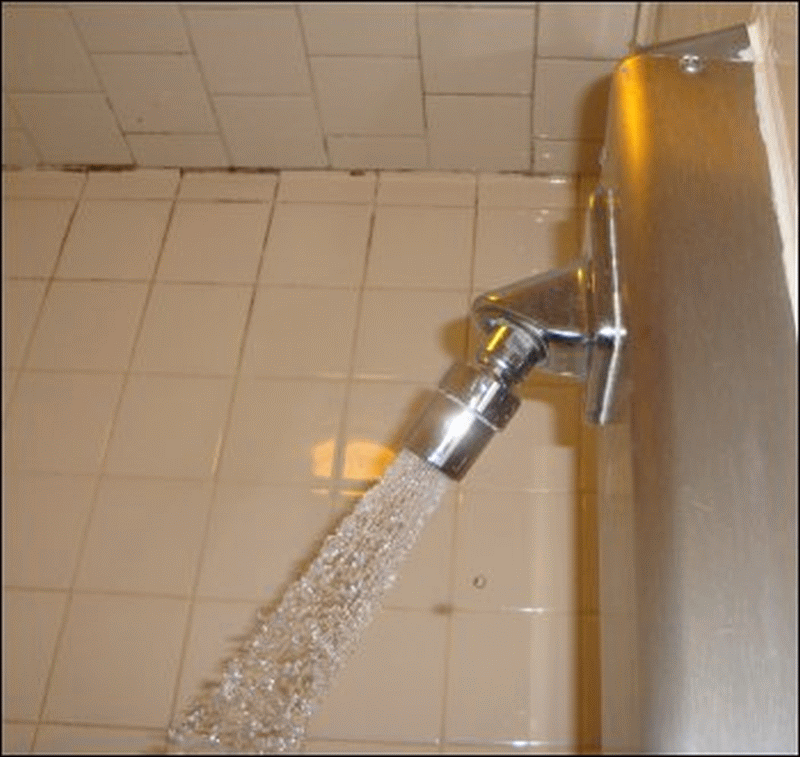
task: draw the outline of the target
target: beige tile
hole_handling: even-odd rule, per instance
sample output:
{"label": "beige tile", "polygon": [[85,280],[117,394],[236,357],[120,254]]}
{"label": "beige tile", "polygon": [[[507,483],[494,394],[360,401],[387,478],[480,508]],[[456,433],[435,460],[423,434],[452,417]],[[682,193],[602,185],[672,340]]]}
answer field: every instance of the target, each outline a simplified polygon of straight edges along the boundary
{"label": "beige tile", "polygon": [[28,133],[36,143],[40,157],[45,164],[128,165],[132,163],[131,155],[107,99],[104,94],[69,93],[65,94],[20,94],[13,97],[14,107],[25,125]]}
{"label": "beige tile", "polygon": [[355,740],[411,741],[435,744],[439,737],[443,691],[446,620],[442,615],[409,611],[393,611],[388,609],[381,612],[366,632],[352,658],[339,676],[335,687],[309,723],[308,735],[312,738],[329,738]]}
{"label": "beige tile", "polygon": [[161,731],[55,725],[44,725],[39,728],[34,753],[65,754],[143,754],[163,753],[164,737]]}
{"label": "beige tile", "polygon": [[280,284],[334,286],[358,286],[362,279],[365,261],[371,209],[368,205],[296,204],[279,203],[276,207],[267,245],[260,283]]}
{"label": "beige tile", "polygon": [[145,166],[187,168],[228,168],[230,162],[219,134],[136,134],[130,133],[125,136],[138,166]]}
{"label": "beige tile", "polygon": [[467,293],[394,290],[366,290],[364,294],[354,366],[356,377],[364,379],[387,379],[422,382],[436,382],[453,361],[464,357],[466,320],[468,313]]}
{"label": "beige tile", "polygon": [[121,591],[170,594],[187,596],[191,591],[197,568],[205,520],[211,493],[209,485],[197,482],[112,479],[105,478],[101,483],[75,585],[78,589],[98,591]]}
{"label": "beige tile", "polygon": [[175,195],[180,179],[180,172],[176,170],[165,170],[140,168],[135,170],[123,171],[90,171],[83,199],[172,199]]}
{"label": "beige tile", "polygon": [[89,52],[116,52],[174,53],[189,52],[188,40],[177,6],[156,4],[132,6],[124,4],[80,5],[72,3],[70,11]]}
{"label": "beige tile", "polygon": [[324,147],[322,131],[314,101],[310,96],[260,96],[256,95],[238,96],[213,96],[214,105],[231,157],[232,165],[237,167],[280,168],[310,168],[327,166],[328,162]]}
{"label": "beige tile", "polygon": [[533,8],[515,9],[421,7],[419,13],[419,27],[425,90],[430,93],[502,94],[527,94],[531,92],[532,75],[534,17]]}
{"label": "beige tile", "polygon": [[495,493],[466,491],[458,515],[453,604],[460,609],[483,611],[519,610],[551,610],[573,612],[577,610],[579,540],[576,496],[572,493],[506,493],[501,496]]}
{"label": "beige tile", "polygon": [[316,555],[323,538],[332,531],[346,512],[342,507],[333,507],[328,491],[258,485],[231,485],[221,485],[215,500],[205,550],[198,594],[204,597],[272,602],[295,579],[299,577]]}
{"label": "beige tile", "polygon": [[19,474],[8,476],[5,483],[4,558],[4,581],[7,585],[43,588],[69,588],[75,571],[80,542],[90,513],[95,479],[90,476],[72,476],[37,474]]}
{"label": "beige tile", "polygon": [[530,167],[530,98],[521,96],[426,95],[425,102],[429,139],[429,162],[431,168],[438,170],[498,171],[502,170],[527,171]]}
{"label": "beige tile", "polygon": [[151,294],[131,370],[199,374],[233,375],[237,366],[245,323],[252,296],[252,287],[193,284],[156,284]]}
{"label": "beige tile", "polygon": [[448,741],[505,740],[542,740],[574,743],[577,735],[576,718],[575,651],[577,640],[575,616],[555,614],[488,613],[484,614],[456,614],[453,619],[448,685],[445,737]]}
{"label": "beige tile", "polygon": [[537,55],[547,58],[585,58],[618,59],[628,54],[629,45],[633,39],[636,3],[619,2],[606,4],[586,3],[540,3],[539,8]]}
{"label": "beige tile", "polygon": [[120,200],[94,200],[81,203],[65,246],[64,252],[56,273],[56,278],[92,278],[149,279],[153,272],[161,247],[171,208],[170,201],[141,201],[136,203]]}
{"label": "beige tile", "polygon": [[580,222],[576,211],[565,209],[484,208],[478,211],[473,285],[477,291],[502,286],[533,275],[564,267],[578,258],[580,250],[579,245]]}
{"label": "beige tile", "polygon": [[51,275],[60,251],[75,205],[73,200],[41,199],[10,199],[3,202],[3,274],[7,277],[47,277]]}
{"label": "beige tile", "polygon": [[422,137],[381,137],[359,136],[355,137],[328,135],[327,142],[332,168],[342,168],[363,169],[367,168],[386,169],[423,169],[427,167],[427,141]]}
{"label": "beige tile", "polygon": [[417,44],[414,8],[408,4],[398,3],[349,3],[345,4],[301,3],[299,8],[310,55],[372,55],[413,57],[417,55]]}
{"label": "beige tile", "polygon": [[2,748],[4,754],[24,754],[29,753],[36,730],[36,724],[11,723],[3,722],[2,727]]}
{"label": "beige tile", "polygon": [[371,203],[374,198],[377,175],[374,171],[356,175],[342,171],[282,171],[280,177],[280,183],[277,202],[344,203]]}
{"label": "beige tile", "polygon": [[99,469],[108,438],[113,414],[122,384],[122,375],[95,375],[75,373],[23,373],[20,377],[8,422],[7,460],[12,469],[73,473],[93,473]]}
{"label": "beige tile", "polygon": [[76,595],[73,599],[47,697],[45,718],[51,720],[161,728],[166,726],[175,685],[188,605],[177,599],[90,595]]}
{"label": "beige tile", "polygon": [[[9,99],[3,91],[2,100],[2,127],[4,132],[8,130],[16,130],[22,128],[22,124],[14,111]],[[11,172],[7,172],[4,168],[4,181],[5,179],[5,174]]]}
{"label": "beige tile", "polygon": [[603,143],[595,141],[566,141],[542,140],[536,139],[534,143],[534,170],[539,173],[556,174],[597,174],[600,170],[600,154]]}
{"label": "beige tile", "polygon": [[20,129],[4,129],[2,135],[3,165],[7,167],[31,167],[37,165],[39,162],[35,147],[25,132]]}
{"label": "beige tile", "polygon": [[478,199],[479,210],[491,208],[524,208],[535,209],[558,208],[568,209],[573,207],[578,199],[578,185],[576,179],[562,176],[543,177],[539,176],[534,177],[486,173],[479,176]]}
{"label": "beige tile", "polygon": [[379,207],[376,213],[372,244],[368,261],[366,286],[409,287],[422,286],[427,288],[464,289],[469,288],[472,259],[474,211],[470,208]]}
{"label": "beige tile", "polygon": [[354,335],[358,293],[354,290],[264,287],[259,286],[249,327],[242,368],[243,374],[258,376],[300,376],[326,378],[346,378],[349,369]]}
{"label": "beige tile", "polygon": [[13,394],[14,386],[19,372],[12,370],[3,370],[2,383],[3,423],[3,427],[5,427],[5,420],[7,416],[9,404]]}
{"label": "beige tile", "polygon": [[128,365],[147,292],[147,284],[99,282],[81,283],[55,281],[49,290],[40,321],[33,339],[26,367],[34,369],[86,370],[126,371]]}
{"label": "beige tile", "polygon": [[306,754],[346,754],[359,753],[382,754],[430,754],[439,752],[438,747],[433,745],[396,742],[343,741],[308,740],[306,744]]}
{"label": "beige tile", "polygon": [[437,206],[475,207],[476,179],[475,174],[447,172],[403,172],[399,173],[381,172],[377,199],[378,205]]}
{"label": "beige tile", "polygon": [[[68,12],[64,7],[12,7],[3,13],[4,37],[4,54],[3,89],[7,91],[49,92],[98,91],[99,85],[91,64]],[[44,49],[48,55],[40,54]]]}
{"label": "beige tile", "polygon": [[604,139],[605,117],[611,74],[615,64],[610,61],[588,61],[548,59],[539,58],[536,62],[535,80],[536,84],[533,112],[533,136],[540,139],[569,140],[593,140],[600,141]]}
{"label": "beige tile", "polygon": [[269,202],[273,199],[278,178],[276,174],[264,174],[213,172],[188,172],[183,175],[178,196],[179,200],[203,200],[254,201]]}
{"label": "beige tile", "polygon": [[128,380],[108,452],[106,470],[110,474],[202,478],[212,475],[217,464],[223,429],[228,410],[232,383],[230,379],[133,375]]}
{"label": "beige tile", "polygon": [[46,281],[9,281],[4,279],[3,286],[3,368],[16,368],[21,366],[27,344],[31,335],[32,329],[40,308],[46,287]]}
{"label": "beige tile", "polygon": [[93,55],[92,59],[103,82],[105,90],[124,132],[214,132],[217,127],[195,59],[190,55],[129,54],[103,53]]}
{"label": "beige tile", "polygon": [[271,205],[263,203],[237,203],[183,202],[177,203],[156,279],[163,281],[250,283],[254,281],[265,238]]}
{"label": "beige tile", "polygon": [[311,58],[311,66],[318,98],[322,122],[327,133],[354,135],[422,135],[424,128],[419,63],[416,58],[378,57],[325,57]]}
{"label": "beige tile", "polygon": [[66,594],[4,590],[3,597],[3,658],[4,662],[3,683],[3,714],[6,718],[37,720],[60,626],[66,604]]}
{"label": "beige tile", "polygon": [[28,169],[16,171],[3,171],[3,198],[73,199],[77,200],[81,194],[86,180],[86,174],[81,172],[35,169]]}
{"label": "beige tile", "polygon": [[344,396],[343,383],[333,381],[262,379],[241,382],[237,391],[229,433],[224,452],[220,474],[221,480],[272,483],[325,483],[338,473],[334,469],[336,445]]}
{"label": "beige tile", "polygon": [[230,10],[187,10],[186,15],[196,52],[211,93],[254,94],[310,94],[310,83],[302,37],[295,9],[291,7],[241,8]]}
{"label": "beige tile", "polygon": [[193,698],[199,694],[204,683],[218,683],[222,677],[224,661],[238,652],[246,636],[256,628],[257,612],[261,605],[256,602],[220,602],[199,599],[194,606],[191,623],[191,629],[179,684],[175,722],[179,719],[184,709],[189,707]]}

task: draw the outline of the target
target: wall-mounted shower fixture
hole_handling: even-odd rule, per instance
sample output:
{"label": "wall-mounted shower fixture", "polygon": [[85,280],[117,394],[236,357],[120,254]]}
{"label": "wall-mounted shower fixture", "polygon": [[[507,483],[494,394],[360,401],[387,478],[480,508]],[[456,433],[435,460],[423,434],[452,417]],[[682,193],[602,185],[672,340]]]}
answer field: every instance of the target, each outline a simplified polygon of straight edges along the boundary
{"label": "wall-mounted shower fixture", "polygon": [[473,364],[455,363],[444,375],[435,394],[407,437],[404,446],[454,479],[461,480],[496,432],[504,428],[521,403],[513,390],[534,369],[585,381],[587,421],[604,424],[613,419],[617,408],[626,333],[623,321],[621,287],[615,242],[615,196],[601,185],[590,198],[583,256],[575,265],[525,279],[479,296],[472,305],[472,316],[484,335]]}

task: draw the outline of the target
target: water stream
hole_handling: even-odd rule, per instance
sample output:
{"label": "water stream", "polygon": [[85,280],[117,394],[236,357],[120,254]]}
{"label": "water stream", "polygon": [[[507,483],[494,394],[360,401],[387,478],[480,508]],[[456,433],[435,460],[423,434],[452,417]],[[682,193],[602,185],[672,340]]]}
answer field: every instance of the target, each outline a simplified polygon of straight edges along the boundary
{"label": "water stream", "polygon": [[172,753],[213,752],[264,753],[297,751],[302,747],[308,719],[324,698],[336,676],[358,644],[362,634],[379,609],[381,599],[394,583],[399,569],[431,514],[436,510],[449,480],[441,473],[408,451],[402,450],[379,483],[373,486],[325,542],[305,574],[288,587],[275,611],[260,613],[257,627],[236,655],[227,661],[221,682],[198,696],[169,735]]}

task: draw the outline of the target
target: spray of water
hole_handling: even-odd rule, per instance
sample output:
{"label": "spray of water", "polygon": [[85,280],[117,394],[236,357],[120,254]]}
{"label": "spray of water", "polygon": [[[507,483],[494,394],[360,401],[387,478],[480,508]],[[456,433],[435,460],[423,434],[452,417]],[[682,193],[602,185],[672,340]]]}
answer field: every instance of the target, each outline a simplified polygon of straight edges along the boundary
{"label": "spray of water", "polygon": [[394,582],[399,569],[443,495],[448,479],[434,468],[404,449],[387,470],[381,482],[371,489],[327,539],[305,574],[287,589],[275,611],[260,614],[257,627],[236,655],[227,661],[221,683],[198,697],[169,735],[172,753],[213,752],[265,753],[299,751],[304,741],[307,721],[323,699],[334,678],[358,644],[362,634],[379,609],[381,599]]}

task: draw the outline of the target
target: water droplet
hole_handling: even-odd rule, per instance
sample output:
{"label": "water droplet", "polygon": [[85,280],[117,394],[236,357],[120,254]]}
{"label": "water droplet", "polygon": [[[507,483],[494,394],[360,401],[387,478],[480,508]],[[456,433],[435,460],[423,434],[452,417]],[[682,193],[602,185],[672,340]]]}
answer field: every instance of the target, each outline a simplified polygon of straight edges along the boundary
{"label": "water droplet", "polygon": [[475,588],[479,589],[483,589],[487,584],[487,580],[485,576],[481,574],[475,576],[472,583]]}

